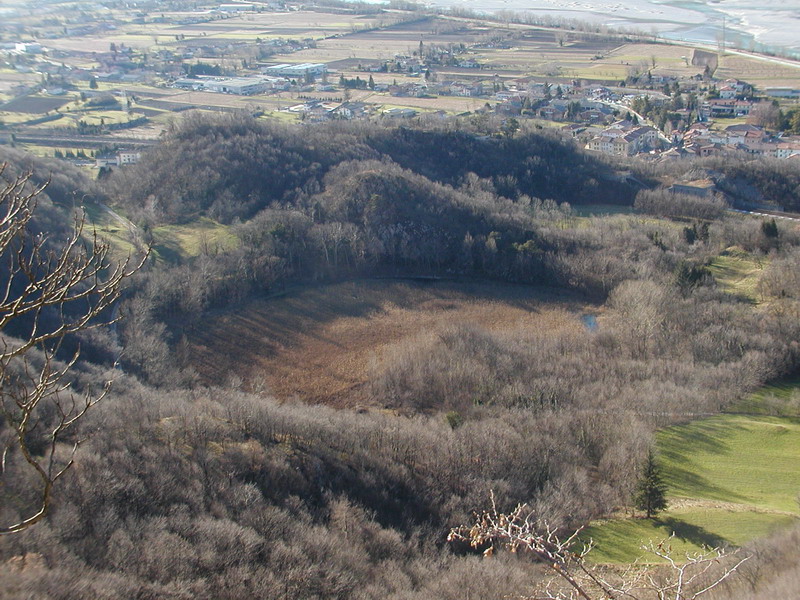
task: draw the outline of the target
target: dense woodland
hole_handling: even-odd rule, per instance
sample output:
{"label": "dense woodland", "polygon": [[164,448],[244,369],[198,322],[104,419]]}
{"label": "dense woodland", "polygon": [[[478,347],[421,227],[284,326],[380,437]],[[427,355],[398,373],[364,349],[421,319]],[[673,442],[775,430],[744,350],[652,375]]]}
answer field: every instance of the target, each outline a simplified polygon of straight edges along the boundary
{"label": "dense woodland", "polygon": [[[663,165],[607,163],[542,132],[489,135],[486,123],[466,119],[417,126],[335,125],[285,128],[240,116],[189,116],[138,164],[91,181],[78,171],[3,148],[10,174],[32,169],[35,181],[51,180],[39,200],[36,223],[57,245],[77,205],[104,201],[136,223],[138,249],[149,247],[153,228],[208,217],[230,226],[237,243],[205,247],[198,257],[182,260],[155,252],[125,290],[116,326],[86,331],[65,343],[64,354],[80,345],[83,359],[70,370],[73,390],[87,389],[113,377],[112,394],[85,416],[71,437],[84,439],[72,468],[59,483],[50,516],[24,532],[0,538],[1,584],[7,598],[469,598],[505,598],[528,591],[541,574],[538,564],[507,554],[488,560],[445,542],[448,529],[468,522],[493,491],[503,507],[529,501],[549,523],[568,529],[630,505],[639,463],[647,456],[655,428],[721,410],[769,380],[796,374],[800,365],[800,233],[794,225],[772,224],[730,213],[724,200],[673,195],[657,188],[662,178],[707,175],[749,198],[796,208],[800,202],[800,170],[787,161],[709,162]],[[315,285],[355,277],[420,275],[487,279],[560,289],[594,306],[602,316],[598,331],[544,331],[523,338],[495,334],[476,324],[458,324],[402,349],[371,373],[370,394],[379,410],[351,411],[278,400],[242,385],[207,386],[181,351],[182,337],[213,311],[236,310],[245,301],[291,285]],[[757,293],[772,300],[764,308],[719,288],[706,267],[713,256],[737,248],[769,259]],[[797,571],[762,573],[775,557],[761,546],[746,589],[727,587],[718,596],[765,598],[790,584]],[[0,516],[11,522],[33,502],[30,477],[12,454],[5,469]],[[640,215],[576,219],[571,206],[609,202],[638,206]],[[43,411],[31,445],[52,416]],[[25,335],[25,322],[3,336]]]}

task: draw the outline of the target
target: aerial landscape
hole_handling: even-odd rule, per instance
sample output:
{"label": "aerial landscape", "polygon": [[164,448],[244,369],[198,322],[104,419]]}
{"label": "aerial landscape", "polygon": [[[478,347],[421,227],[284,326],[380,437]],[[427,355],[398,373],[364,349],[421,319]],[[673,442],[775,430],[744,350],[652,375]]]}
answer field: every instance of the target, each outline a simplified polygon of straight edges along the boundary
{"label": "aerial landscape", "polygon": [[169,1],[1,0],[0,22],[0,597],[12,599],[584,599],[766,600],[800,598],[800,50],[800,5],[743,0],[497,1]]}

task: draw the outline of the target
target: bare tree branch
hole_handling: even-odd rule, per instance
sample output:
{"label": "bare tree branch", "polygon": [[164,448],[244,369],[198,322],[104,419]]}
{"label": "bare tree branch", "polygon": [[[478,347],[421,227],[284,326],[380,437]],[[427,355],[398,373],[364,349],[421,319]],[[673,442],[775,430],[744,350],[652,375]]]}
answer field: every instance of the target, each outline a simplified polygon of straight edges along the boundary
{"label": "bare tree branch", "polygon": [[[17,452],[35,475],[38,485],[36,492],[37,502],[13,524],[0,523],[0,535],[19,532],[38,522],[46,515],[51,503],[53,486],[73,464],[79,442],[74,442],[63,457],[61,443],[68,430],[108,394],[111,382],[105,382],[99,394],[73,392],[68,375],[79,359],[80,349],[64,362],[57,360],[65,338],[78,332],[115,322],[106,312],[121,295],[123,282],[142,266],[148,254],[135,261],[130,257],[120,262],[111,261],[111,246],[97,237],[96,231],[87,237],[84,217],[77,217],[67,238],[57,243],[30,230],[38,198],[47,185],[30,188],[31,172],[8,180],[0,192],[0,259],[4,264],[0,271],[6,279],[0,283],[0,412],[5,426],[11,433],[5,440],[0,463],[0,489],[5,489],[10,462]],[[14,325],[14,338],[5,334]],[[1,165],[0,173],[3,177],[6,166]]]}
{"label": "bare tree branch", "polygon": [[660,600],[695,600],[721,584],[736,572],[749,556],[730,560],[731,553],[722,548],[686,554],[681,560],[673,555],[669,540],[648,544],[643,549],[663,560],[667,566],[646,566],[635,563],[622,571],[588,565],[585,559],[593,547],[592,540],[586,542],[580,539],[581,528],[562,539],[546,525],[539,527],[533,512],[525,505],[519,505],[508,514],[498,512],[493,492],[490,510],[477,514],[474,525],[451,530],[447,541],[462,541],[477,549],[485,548],[484,555],[491,556],[497,546],[516,552],[523,550],[533,554],[558,576],[544,583],[544,588],[528,600],[567,600],[572,599],[593,600],[643,600],[654,596]]}

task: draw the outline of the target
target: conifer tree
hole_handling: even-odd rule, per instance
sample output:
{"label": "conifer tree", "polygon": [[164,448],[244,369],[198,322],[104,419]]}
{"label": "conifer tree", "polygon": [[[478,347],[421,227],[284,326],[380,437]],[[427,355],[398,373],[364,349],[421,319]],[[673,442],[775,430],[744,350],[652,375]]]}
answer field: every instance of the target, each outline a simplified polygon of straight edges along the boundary
{"label": "conifer tree", "polygon": [[646,511],[646,518],[651,518],[657,513],[667,508],[667,502],[666,495],[667,487],[662,480],[660,467],[658,465],[652,450],[650,450],[644,465],[634,498],[635,508]]}
{"label": "conifer tree", "polygon": [[779,231],[775,220],[774,218],[769,221],[763,221],[761,225],[762,232],[766,238],[777,238],[779,235]]}

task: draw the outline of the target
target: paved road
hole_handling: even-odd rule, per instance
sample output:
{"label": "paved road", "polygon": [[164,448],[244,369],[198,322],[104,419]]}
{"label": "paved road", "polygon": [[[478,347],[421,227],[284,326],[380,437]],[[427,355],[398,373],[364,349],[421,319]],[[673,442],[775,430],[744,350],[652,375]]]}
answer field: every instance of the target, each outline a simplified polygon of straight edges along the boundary
{"label": "paved road", "polygon": [[792,214],[788,215],[775,212],[750,211],[739,209],[730,209],[734,212],[755,216],[772,218],[792,221],[796,222],[800,222],[800,215],[796,215]]}
{"label": "paved road", "polygon": [[96,204],[112,218],[129,231],[133,235],[138,235],[138,228],[132,221],[122,216],[104,203],[98,201]]}
{"label": "paved road", "polygon": [[118,145],[132,147],[154,146],[159,143],[158,140],[129,137],[118,137],[107,135],[74,135],[59,133],[53,133],[30,131],[11,131],[14,135],[16,141],[23,143],[32,143],[40,145],[50,145],[74,147],[81,147],[88,146],[95,147],[99,145]]}

